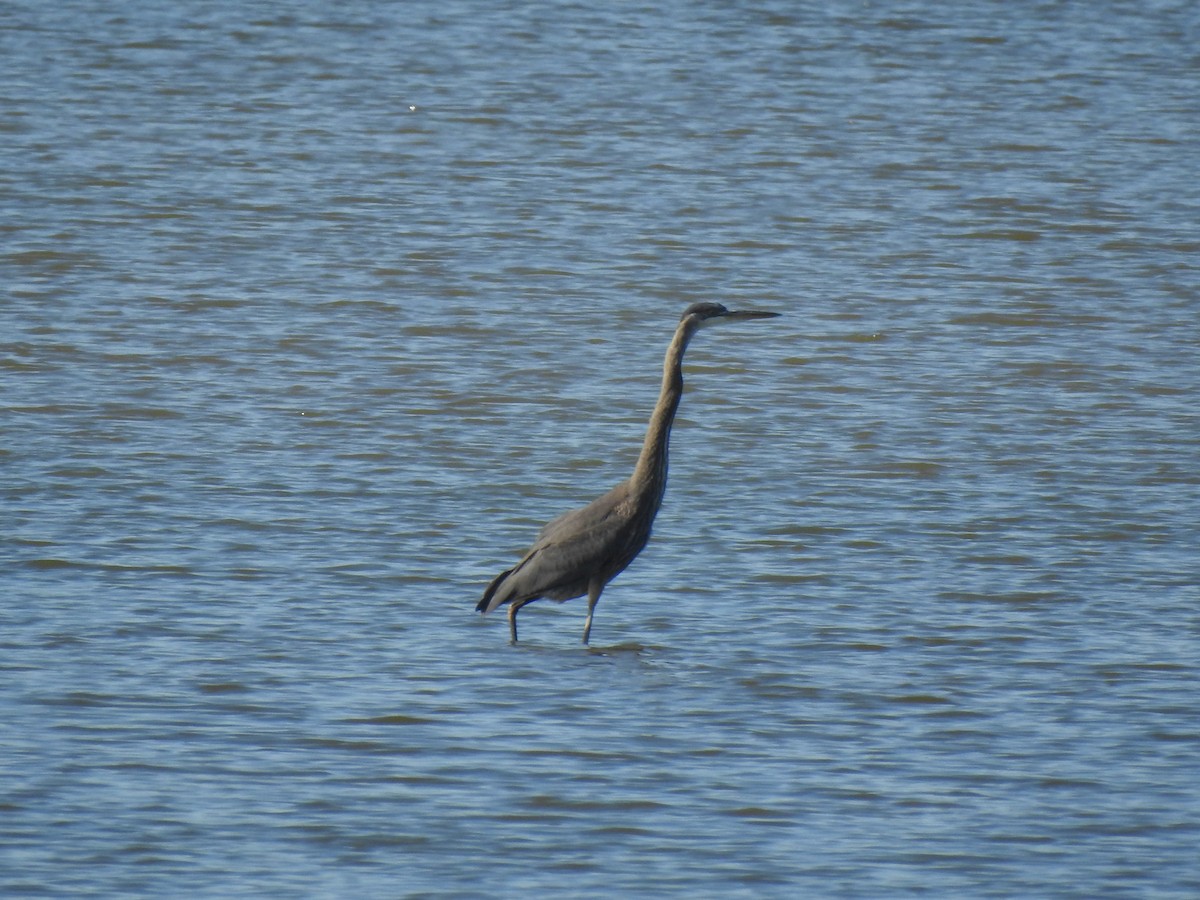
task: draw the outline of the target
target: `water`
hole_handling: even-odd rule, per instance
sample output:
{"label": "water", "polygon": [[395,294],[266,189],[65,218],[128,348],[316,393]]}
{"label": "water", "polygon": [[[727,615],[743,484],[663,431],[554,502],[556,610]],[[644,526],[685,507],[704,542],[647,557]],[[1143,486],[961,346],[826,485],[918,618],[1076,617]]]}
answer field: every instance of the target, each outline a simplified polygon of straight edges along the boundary
{"label": "water", "polygon": [[[0,612],[0,892],[7,896],[247,896],[1196,897],[1200,892],[1198,484],[1197,254],[1200,250],[1200,11],[1189,3],[1015,4],[611,4],[138,3],[7,4],[0,12],[2,606]],[[519,647],[508,647],[505,619],[472,612],[486,581],[513,561],[544,520],[603,491],[632,468],[674,319],[695,299],[782,311],[784,318],[702,333],[691,349],[666,501],[649,548],[604,594],[588,651],[582,649],[583,603],[527,607]]]}

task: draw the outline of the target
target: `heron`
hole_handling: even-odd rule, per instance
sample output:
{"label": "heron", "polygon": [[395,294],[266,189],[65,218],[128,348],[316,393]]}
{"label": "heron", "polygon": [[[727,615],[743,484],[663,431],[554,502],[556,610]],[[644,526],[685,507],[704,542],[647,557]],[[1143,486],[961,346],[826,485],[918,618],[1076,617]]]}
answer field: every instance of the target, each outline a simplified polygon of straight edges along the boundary
{"label": "heron", "polygon": [[588,603],[582,643],[588,644],[596,606],[606,585],[632,562],[647,544],[667,483],[669,437],[683,391],[682,364],[687,345],[698,330],[720,323],[777,317],[779,313],[754,310],[731,311],[717,302],[696,302],[683,312],[665,355],[661,387],[632,476],[587,505],[564,513],[544,526],[520,562],[496,576],[487,587],[476,609],[485,614],[507,603],[511,642],[518,643],[517,614],[524,605],[543,598],[561,602],[587,594]]}

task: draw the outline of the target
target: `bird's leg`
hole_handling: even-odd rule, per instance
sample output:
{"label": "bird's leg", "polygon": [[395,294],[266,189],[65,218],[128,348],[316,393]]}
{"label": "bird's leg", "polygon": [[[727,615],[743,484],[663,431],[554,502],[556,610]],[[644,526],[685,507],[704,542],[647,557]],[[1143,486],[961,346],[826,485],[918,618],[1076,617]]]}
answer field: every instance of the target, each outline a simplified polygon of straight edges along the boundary
{"label": "bird's leg", "polygon": [[511,643],[515,645],[518,641],[516,616],[521,604],[514,602],[509,604],[508,616],[508,620],[510,627]]}
{"label": "bird's leg", "polygon": [[588,645],[593,618],[594,609],[601,595],[604,585],[602,581],[594,580],[589,584],[588,597],[588,610],[583,635],[583,644]]}

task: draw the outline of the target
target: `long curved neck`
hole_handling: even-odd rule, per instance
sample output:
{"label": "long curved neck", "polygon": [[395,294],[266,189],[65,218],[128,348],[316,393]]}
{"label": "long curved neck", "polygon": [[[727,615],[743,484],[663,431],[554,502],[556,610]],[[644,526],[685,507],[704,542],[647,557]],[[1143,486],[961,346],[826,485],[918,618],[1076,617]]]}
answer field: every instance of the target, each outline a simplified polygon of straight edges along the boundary
{"label": "long curved neck", "polygon": [[660,395],[650,420],[640,455],[629,483],[636,492],[646,491],[660,499],[666,486],[668,464],[668,446],[670,433],[683,391],[682,362],[686,348],[695,330],[695,326],[684,321],[677,329],[665,355]]}

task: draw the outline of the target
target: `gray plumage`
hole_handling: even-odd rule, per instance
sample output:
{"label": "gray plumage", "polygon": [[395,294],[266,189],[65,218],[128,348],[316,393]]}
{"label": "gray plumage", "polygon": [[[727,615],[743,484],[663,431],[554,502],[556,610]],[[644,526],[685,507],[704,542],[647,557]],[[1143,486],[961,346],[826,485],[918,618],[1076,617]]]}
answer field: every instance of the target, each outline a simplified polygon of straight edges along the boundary
{"label": "gray plumage", "polygon": [[588,643],[596,604],[606,584],[627,567],[646,545],[667,485],[669,435],[683,391],[682,362],[689,341],[699,328],[719,322],[776,317],[778,313],[755,311],[730,311],[718,303],[695,303],[684,312],[666,353],[660,396],[652,414],[639,458],[631,477],[582,508],[569,511],[548,523],[518,565],[501,573],[490,583],[476,609],[486,614],[507,602],[511,641],[517,642],[516,616],[521,607],[540,598],[563,601],[587,594],[588,608],[582,643]]}

